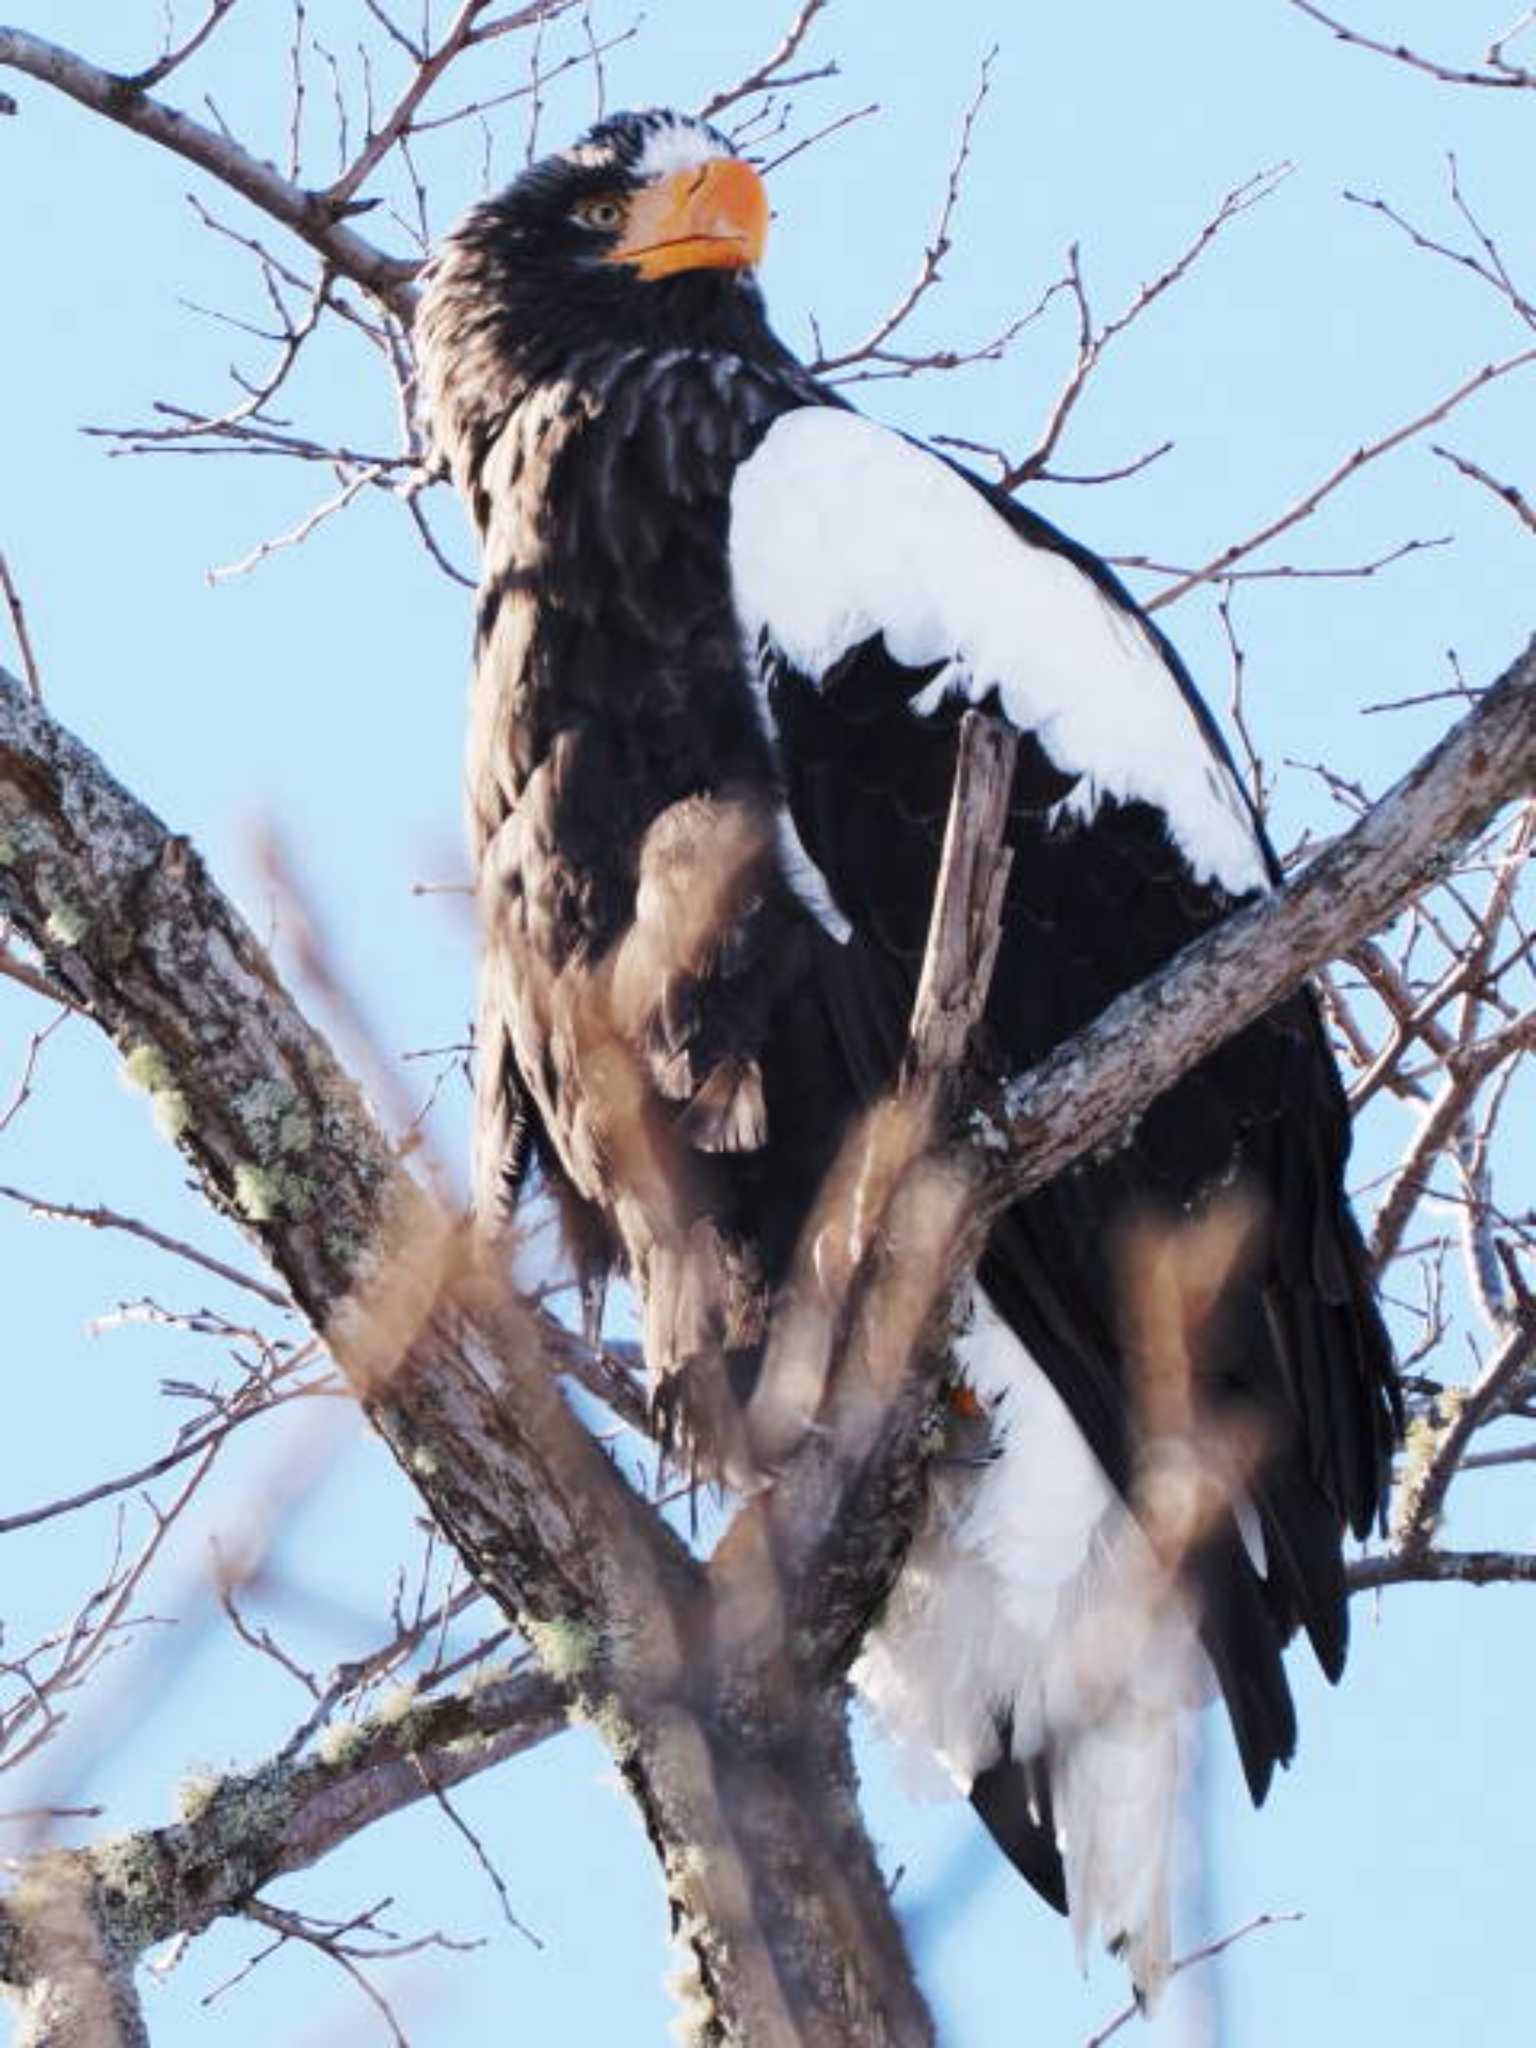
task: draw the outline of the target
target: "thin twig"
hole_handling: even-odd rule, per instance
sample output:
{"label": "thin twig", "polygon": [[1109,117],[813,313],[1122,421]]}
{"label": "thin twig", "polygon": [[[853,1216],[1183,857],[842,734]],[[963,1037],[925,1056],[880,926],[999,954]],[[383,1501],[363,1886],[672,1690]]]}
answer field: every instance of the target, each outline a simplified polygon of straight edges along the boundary
{"label": "thin twig", "polygon": [[[1173,1961],[1169,1969],[1170,1979],[1188,1968],[1218,1956],[1249,1935],[1265,1927],[1300,1922],[1306,1916],[1298,1911],[1283,1912],[1263,1912],[1229,1933],[1200,1947]],[[1086,2039],[1083,2048],[1099,2048],[1142,2012],[1141,2006],[1132,2001],[1101,2029]]]}
{"label": "thin twig", "polygon": [[1536,89],[1536,73],[1508,64],[1502,57],[1503,48],[1532,18],[1527,14],[1492,45],[1487,58],[1488,69],[1480,71],[1450,66],[1422,55],[1406,45],[1381,41],[1345,24],[1311,0],[1289,0],[1292,6],[1328,29],[1339,41],[1379,54],[1440,81],[1452,84],[1510,89]]}
{"label": "thin twig", "polygon": [[727,108],[746,97],[780,88],[790,83],[803,83],[838,74],[838,65],[832,61],[817,70],[800,74],[791,82],[782,77],[783,68],[794,58],[817,16],[825,10],[830,0],[804,0],[780,43],[770,56],[739,81],[713,95],[697,109],[701,119],[712,120]]}
{"label": "thin twig", "polygon": [[512,1906],[505,1883],[478,1837],[455,1808],[432,1772],[428,1760],[419,1753],[413,1752],[410,1760],[439,1808],[464,1839],[495,1890],[502,1913],[511,1929],[523,1937],[537,1950],[544,1949],[544,1943],[536,1933],[520,1920]]}
{"label": "thin twig", "polygon": [[1438,444],[1432,444],[1434,454],[1454,466],[1460,473],[1484,487],[1511,509],[1529,531],[1536,535],[1536,510],[1515,485],[1501,482],[1471,459]]}
{"label": "thin twig", "polygon": [[203,21],[179,46],[171,47],[169,43],[158,60],[126,81],[141,92],[152,89],[183,64],[203,45],[233,8],[238,0],[211,0],[210,9]]}
{"label": "thin twig", "polygon": [[1427,411],[1372,442],[1358,447],[1298,500],[1251,535],[1222,549],[1213,559],[1149,601],[1144,608],[1151,613],[1176,602],[1200,585],[1225,574],[1238,562],[1291,527],[1312,516],[1323,501],[1372,462],[1420,434],[1491,383],[1536,361],[1536,348],[1528,348],[1486,365],[1469,377]]}
{"label": "thin twig", "polygon": [[7,1185],[0,1185],[0,1197],[22,1204],[32,1216],[42,1220],[72,1222],[94,1229],[120,1230],[194,1264],[237,1287],[244,1288],[278,1309],[291,1309],[291,1298],[279,1289],[141,1221],[101,1205],[86,1207],[51,1200]]}
{"label": "thin twig", "polygon": [[27,685],[35,701],[41,702],[43,696],[40,671],[36,660],[27,625],[23,604],[4,553],[0,550],[0,588],[3,592],[10,615]]}

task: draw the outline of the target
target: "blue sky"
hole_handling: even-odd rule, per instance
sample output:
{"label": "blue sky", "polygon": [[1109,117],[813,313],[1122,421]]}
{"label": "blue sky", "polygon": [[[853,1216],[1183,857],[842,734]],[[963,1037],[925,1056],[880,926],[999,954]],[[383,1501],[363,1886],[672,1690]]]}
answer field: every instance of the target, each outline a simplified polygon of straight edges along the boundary
{"label": "blue sky", "polygon": [[[1272,515],[1342,458],[1522,339],[1490,297],[1339,196],[1376,191],[1446,233],[1445,151],[1515,262],[1530,257],[1530,96],[1453,91],[1336,45],[1279,0],[1112,0],[1093,11],[981,1],[837,0],[810,50],[843,66],[802,108],[808,124],[876,99],[881,110],[783,169],[765,282],[783,333],[806,345],[813,311],[830,346],[857,337],[907,285],[941,194],[949,146],[988,46],[1001,43],[952,252],[913,338],[964,344],[1032,304],[1075,239],[1100,309],[1113,310],[1178,251],[1227,190],[1268,165],[1296,168],[1104,362],[1061,458],[1074,471],[1113,467],[1168,437],[1173,455],[1121,485],[1039,491],[1038,505],[1099,549],[1193,562]],[[249,263],[196,226],[188,190],[248,230],[255,221],[190,170],[23,81],[10,81],[22,111],[0,127],[5,376],[0,391],[0,539],[22,584],[50,703],[166,819],[193,836],[262,932],[274,913],[251,850],[257,826],[284,832],[390,1056],[459,1039],[471,1004],[473,936],[458,899],[410,892],[461,869],[458,793],[469,598],[429,567],[397,507],[369,499],[246,577],[209,585],[205,572],[293,525],[328,487],[311,467],[209,458],[113,458],[81,425],[145,419],[153,402],[227,404],[226,364],[257,365],[263,352],[182,302],[262,317]],[[1232,1950],[1220,1977],[1222,2043],[1275,2048],[1306,2038],[1441,2044],[1453,2028],[1498,2042],[1528,2024],[1527,1890],[1536,1790],[1524,1706],[1535,1678],[1528,1592],[1426,1588],[1358,1605],[1351,1671],[1336,1695],[1296,1656],[1300,1760],[1255,1818],[1214,1720],[1206,1767],[1212,1932],[1266,1909],[1306,1914]],[[390,1894],[392,1925],[487,1940],[475,1955],[424,1955],[380,1969],[417,2048],[493,2037],[646,2044],[665,2038],[661,1909],[645,1845],[591,1740],[572,1734],[462,1794],[540,1951],[506,1929],[484,1877],[436,1813],[394,1821],[274,1896],[338,1916]],[[0,1808],[59,1791],[108,1804],[100,1829],[163,1819],[189,1765],[256,1761],[305,1711],[299,1691],[208,1613],[208,1541],[238,1542],[313,1452],[317,1465],[251,1610],[321,1668],[377,1639],[398,1562],[415,1552],[411,1505],[382,1451],[338,1413],[335,1455],[319,1458],[313,1420],[289,1414],[234,1441],[214,1496],[163,1557],[147,1604],[167,1622],[112,1662],[63,1741],[68,1772],[0,1789]],[[1249,715],[1270,758],[1321,759],[1380,788],[1444,725],[1447,708],[1363,717],[1364,704],[1441,688],[1451,646],[1475,680],[1501,668],[1529,633],[1530,544],[1510,517],[1417,445],[1370,472],[1265,559],[1342,565],[1445,534],[1455,538],[1369,580],[1245,585],[1236,612],[1249,660]],[[122,1239],[36,1223],[0,1203],[6,1419],[0,1438],[0,1514],[152,1457],[181,1416],[160,1381],[233,1370],[207,1341],[137,1323],[87,1338],[83,1325],[126,1298],[247,1313],[240,1296]],[[871,1810],[947,2040],[974,2048],[1079,2043],[1123,1998],[1114,1967],[1078,1977],[1069,1940],[958,1810],[908,1805],[874,1742],[865,1751]],[[131,1212],[247,1266],[255,1257],[201,1207],[100,1037],[72,1023],[44,1049],[39,1095],[0,1137],[0,1182]],[[148,2001],[156,2045],[383,2038],[355,1991],[313,1956],[281,1955],[206,2011],[198,2001],[262,1944],[255,1929],[207,1935]],[[1026,446],[1072,355],[1060,308],[998,366],[863,389],[861,403],[906,428]],[[611,102],[693,104],[776,42],[787,8],[655,0],[640,35],[608,58]],[[194,108],[205,89],[261,153],[286,147],[286,12],[248,0],[176,90]],[[116,1526],[111,1508],[0,1543],[0,1609],[13,1647],[95,1586]],[[387,446],[391,397],[360,348],[317,349],[293,393],[294,415]],[[149,0],[13,0],[12,19],[111,63],[144,62],[159,32]],[[1517,478],[1532,451],[1529,373],[1469,404],[1433,437]],[[1503,23],[1498,8],[1357,0],[1351,19],[1444,50],[1456,14],[1470,58]],[[1530,1487],[1520,1468],[1486,1475],[1451,1530],[1460,1541],[1536,1542]],[[1162,616],[1221,706],[1227,665],[1214,608],[1200,596]],[[424,151],[437,226],[479,191],[477,143]],[[46,1009],[0,983],[0,1105]],[[1279,837],[1337,821],[1307,777],[1282,794]],[[543,132],[555,143],[591,117],[587,83],[551,89]],[[1198,2000],[1174,1997],[1149,2044],[1212,2039]],[[311,29],[341,47],[361,31],[352,0],[311,0]],[[445,1158],[461,1157],[468,1100],[450,1081],[432,1125]],[[508,174],[521,150],[517,108],[498,136]],[[466,562],[458,516],[441,492],[434,514]],[[602,0],[599,28],[623,29],[629,12]]]}

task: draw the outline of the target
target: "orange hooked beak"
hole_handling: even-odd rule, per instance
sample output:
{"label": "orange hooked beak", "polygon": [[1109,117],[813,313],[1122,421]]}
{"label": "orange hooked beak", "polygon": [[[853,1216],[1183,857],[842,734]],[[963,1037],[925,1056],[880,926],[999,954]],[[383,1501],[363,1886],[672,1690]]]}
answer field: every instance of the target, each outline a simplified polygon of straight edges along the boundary
{"label": "orange hooked beak", "polygon": [[626,231],[606,260],[628,263],[649,281],[695,268],[746,269],[759,264],[766,239],[770,208],[764,183],[753,167],[735,158],[716,158],[702,165],[672,173],[636,195],[630,203]]}

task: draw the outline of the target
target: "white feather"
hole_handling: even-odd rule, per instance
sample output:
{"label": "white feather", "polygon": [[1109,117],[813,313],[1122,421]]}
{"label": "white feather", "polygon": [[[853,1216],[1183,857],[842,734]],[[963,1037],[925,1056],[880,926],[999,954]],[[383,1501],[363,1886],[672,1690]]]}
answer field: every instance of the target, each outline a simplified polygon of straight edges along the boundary
{"label": "white feather", "polygon": [[778,419],[734,480],[730,544],[736,603],[749,651],[766,639],[801,673],[816,680],[859,641],[881,633],[893,659],[908,666],[947,665],[913,703],[918,713],[930,713],[951,691],[975,702],[995,686],[1008,718],[1036,737],[1055,766],[1082,779],[1063,811],[1088,819],[1105,796],[1156,804],[1195,876],[1238,894],[1267,885],[1255,830],[1230,770],[1211,747],[1149,633],[1064,556],[1024,542],[974,487],[933,455],[873,421],[829,407],[805,407]]}
{"label": "white feather", "polygon": [[655,122],[651,126],[635,168],[636,175],[644,181],[699,167],[730,153],[729,146],[717,131],[702,123],[696,123],[684,117]]}
{"label": "white feather", "polygon": [[1261,1579],[1267,1577],[1267,1547],[1261,1519],[1252,1501],[1246,1494],[1240,1492],[1234,1497],[1232,1509],[1245,1551],[1256,1573]]}
{"label": "white feather", "polygon": [[824,875],[808,853],[788,808],[781,805],[777,815],[777,838],[782,872],[792,891],[828,933],[840,944],[846,944],[852,933],[851,923],[838,908]]}
{"label": "white feather", "polygon": [[1095,1927],[1126,1956],[1139,1989],[1154,1997],[1169,1966],[1168,1873],[1178,1783],[1181,1714],[1210,1693],[1211,1676],[1187,1605],[1159,1572],[1149,1547],[1049,1380],[979,1291],[955,1352],[971,1388],[989,1414],[998,1455],[982,1465],[938,1465],[922,1524],[879,1622],[867,1638],[853,1677],[901,1751],[915,1789],[944,1790],[933,1759],[962,1794],[1001,1753],[999,1727],[1011,1721],[1013,1754],[1022,1759],[1049,1752],[1055,1814],[1074,1928],[1081,1945]]}

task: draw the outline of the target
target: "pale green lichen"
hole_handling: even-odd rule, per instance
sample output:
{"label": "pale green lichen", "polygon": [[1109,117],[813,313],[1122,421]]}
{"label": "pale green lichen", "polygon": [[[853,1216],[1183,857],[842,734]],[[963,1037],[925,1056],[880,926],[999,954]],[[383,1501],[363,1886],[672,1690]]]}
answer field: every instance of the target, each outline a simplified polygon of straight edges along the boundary
{"label": "pale green lichen", "polygon": [[322,1731],[316,1743],[316,1751],[323,1762],[338,1766],[347,1761],[362,1749],[367,1739],[367,1731],[363,1724],[347,1721],[333,1723]]}
{"label": "pale green lichen", "polygon": [[282,1170],[277,1176],[280,1203],[287,1216],[300,1221],[312,1213],[320,1199],[321,1186],[314,1178]]}
{"label": "pale green lichen", "polygon": [[61,946],[72,948],[77,946],[91,927],[91,918],[78,906],[61,901],[52,908],[45,925],[45,931],[48,937]]}
{"label": "pale green lichen", "polygon": [[162,1091],[174,1091],[175,1080],[163,1053],[156,1047],[146,1044],[141,1044],[132,1048],[124,1057],[122,1069],[123,1077],[129,1085],[152,1095]]}
{"label": "pale green lichen", "polygon": [[411,1453],[409,1462],[412,1470],[421,1478],[430,1478],[436,1475],[440,1469],[440,1460],[436,1452],[425,1446],[419,1446]]}
{"label": "pale green lichen", "polygon": [[336,1228],[326,1231],[324,1239],[324,1245],[327,1256],[345,1271],[354,1266],[368,1246],[368,1240],[362,1233],[345,1229]]}
{"label": "pale green lichen", "polygon": [[163,1874],[151,1837],[126,1834],[104,1838],[89,1853],[98,1889],[114,1901],[127,1925],[122,1927],[120,1937],[134,1951],[145,1944],[133,1936],[140,1921],[153,1926],[163,1910]]}
{"label": "pale green lichen", "polygon": [[408,1681],[389,1687],[379,1698],[373,1718],[376,1726],[394,1726],[404,1721],[418,1702],[414,1684]]}
{"label": "pale green lichen", "polygon": [[191,1121],[191,1107],[183,1093],[176,1089],[155,1091],[151,1100],[151,1112],[156,1127],[167,1140],[174,1143],[183,1135]]}
{"label": "pale green lichen", "polygon": [[1447,1432],[1454,1427],[1464,1407],[1467,1395],[1460,1389],[1441,1389],[1430,1409],[1411,1418],[1405,1432],[1393,1503],[1391,1534],[1399,1538],[1424,1515],[1426,1488]]}
{"label": "pale green lichen", "polygon": [[677,2009],[669,2024],[669,2033],[679,2048],[698,2048],[698,2044],[719,2037],[720,2017],[717,2005],[705,1985],[692,1939],[692,1923],[684,1922],[673,1935],[674,1966],[664,1977],[663,1988]]}
{"label": "pale green lichen", "polygon": [[467,1761],[473,1761],[480,1758],[491,1748],[494,1738],[489,1732],[472,1732],[455,1738],[443,1746],[443,1752],[446,1756]]}
{"label": "pale green lichen", "polygon": [[193,1822],[200,1818],[210,1807],[223,1782],[221,1775],[210,1764],[198,1763],[189,1768],[175,1787],[174,1800],[177,1813],[184,1822]]}
{"label": "pale green lichen", "polygon": [[535,1650],[546,1673],[558,1682],[570,1682],[592,1667],[599,1645],[599,1636],[590,1625],[572,1620],[539,1621],[525,1617],[521,1624],[523,1632]]}
{"label": "pale green lichen", "polygon": [[259,1223],[270,1222],[276,1217],[280,1202],[279,1174],[245,1161],[236,1166],[234,1196],[236,1206],[249,1221]]}
{"label": "pale green lichen", "polygon": [[280,1167],[264,1167],[251,1162],[241,1162],[235,1169],[234,1201],[238,1211],[253,1223],[269,1223],[281,1216],[300,1221],[313,1210],[319,1198],[318,1183]]}
{"label": "pale green lichen", "polygon": [[172,1143],[180,1139],[191,1123],[192,1113],[188,1098],[177,1085],[169,1063],[161,1050],[147,1043],[132,1048],[124,1057],[121,1074],[128,1085],[149,1094],[153,1120],[160,1133]]}
{"label": "pale green lichen", "polygon": [[14,865],[19,856],[15,842],[8,836],[0,835],[0,867],[7,867]]}
{"label": "pale green lichen", "polygon": [[591,1727],[617,1762],[622,1762],[638,1749],[638,1735],[615,1696],[608,1695],[596,1700],[574,1700],[566,1711],[569,1725]]}
{"label": "pale green lichen", "polygon": [[296,1108],[290,1111],[282,1117],[277,1130],[277,1143],[280,1150],[289,1153],[307,1152],[313,1142],[314,1134],[313,1120],[305,1110]]}
{"label": "pale green lichen", "polygon": [[268,1171],[284,1174],[291,1184],[282,1198],[282,1205],[294,1214],[313,1203],[313,1195],[300,1193],[299,1177],[277,1163],[280,1159],[293,1159],[312,1150],[316,1136],[315,1120],[292,1085],[285,1081],[269,1077],[256,1082],[235,1097],[232,1104],[248,1132],[258,1158],[268,1163]]}
{"label": "pale green lichen", "polygon": [[265,1142],[274,1142],[277,1128],[283,1117],[294,1108],[298,1100],[295,1090],[288,1083],[268,1077],[256,1081],[233,1098],[231,1106],[248,1128]]}
{"label": "pale green lichen", "polygon": [[232,1777],[221,1780],[218,1791],[222,1821],[231,1839],[251,1842],[286,1825],[293,1808],[292,1792],[282,1765],[268,1765],[246,1778]]}

